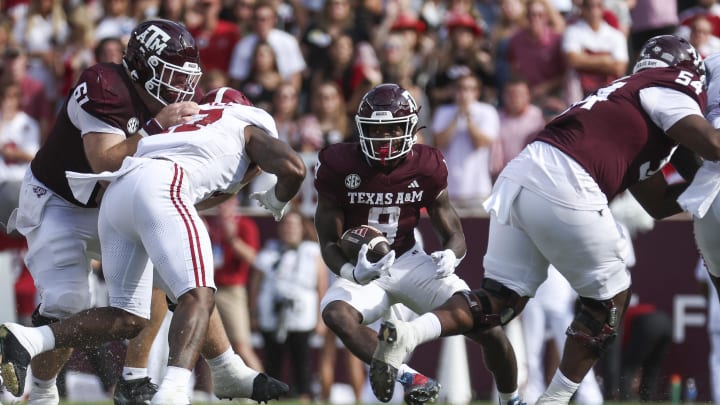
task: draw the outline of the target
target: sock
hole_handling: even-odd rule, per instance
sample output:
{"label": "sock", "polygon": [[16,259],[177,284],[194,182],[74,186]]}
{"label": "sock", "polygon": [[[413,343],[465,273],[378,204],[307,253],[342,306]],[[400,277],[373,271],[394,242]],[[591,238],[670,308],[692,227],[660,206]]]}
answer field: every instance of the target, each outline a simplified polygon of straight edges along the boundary
{"label": "sock", "polygon": [[134,380],[143,378],[148,377],[148,372],[147,368],[139,368],[124,366],[122,372],[122,379],[126,381]]}
{"label": "sock", "polygon": [[189,384],[192,373],[192,371],[188,369],[183,368],[174,366],[168,366],[166,372],[165,376],[162,381],[161,385],[161,389],[166,390],[175,390],[179,391],[186,390]]}
{"label": "sock", "polygon": [[29,353],[31,358],[43,352],[51,350],[55,348],[55,338],[53,333],[49,326],[33,327],[26,327],[18,324],[8,323],[4,325],[9,329],[22,345]]}
{"label": "sock", "polygon": [[517,389],[511,393],[506,393],[498,392],[499,394],[499,400],[501,405],[507,404],[509,401],[518,398],[519,396],[518,390]]}
{"label": "sock", "polygon": [[49,380],[43,380],[39,379],[33,375],[32,378],[32,387],[34,388],[36,387],[42,390],[47,390],[55,386],[56,384],[56,378],[53,378]]}
{"label": "sock", "polygon": [[549,386],[536,403],[536,405],[545,404],[568,404],[572,396],[577,390],[579,386],[579,383],[575,383],[564,376],[558,368]]}
{"label": "sock", "polygon": [[439,319],[434,313],[425,313],[407,324],[412,327],[415,340],[416,346],[429,341],[440,337],[442,329]]}
{"label": "sock", "polygon": [[206,359],[206,361],[211,368],[219,367],[230,362],[235,354],[232,348],[229,348],[228,350],[216,357],[212,359]]}
{"label": "sock", "polygon": [[260,373],[247,366],[239,355],[234,352],[232,348],[230,348],[220,355],[212,359],[205,359],[212,372],[220,371],[225,366],[231,364],[236,364],[240,366],[235,368],[241,374],[240,377],[255,376]]}

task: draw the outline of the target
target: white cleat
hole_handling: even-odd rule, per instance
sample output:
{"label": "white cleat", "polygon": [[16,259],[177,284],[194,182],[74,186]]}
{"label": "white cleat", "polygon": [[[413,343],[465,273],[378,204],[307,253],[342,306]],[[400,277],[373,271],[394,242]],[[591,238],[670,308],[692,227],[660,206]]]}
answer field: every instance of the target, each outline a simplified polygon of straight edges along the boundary
{"label": "white cleat", "polygon": [[370,380],[371,386],[376,397],[382,402],[387,402],[392,399],[398,371],[408,353],[412,351],[415,347],[412,336],[406,322],[397,320],[383,322],[378,334],[378,344],[373,355],[370,367]]}
{"label": "white cleat", "polygon": [[240,358],[236,353],[234,360],[217,369],[211,369],[214,390],[214,394],[221,399],[245,398],[254,400],[258,402],[267,402],[273,399],[277,399],[289,391],[289,387],[284,383],[269,376],[264,373],[260,373],[250,368]]}

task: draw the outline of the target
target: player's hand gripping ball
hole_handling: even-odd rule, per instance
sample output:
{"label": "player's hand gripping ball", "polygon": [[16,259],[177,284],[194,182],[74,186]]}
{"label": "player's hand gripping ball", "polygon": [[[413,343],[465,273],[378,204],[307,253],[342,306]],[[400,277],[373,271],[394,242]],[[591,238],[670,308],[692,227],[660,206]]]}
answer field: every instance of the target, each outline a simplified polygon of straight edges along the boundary
{"label": "player's hand gripping ball", "polygon": [[352,264],[356,264],[358,255],[361,248],[364,244],[368,245],[367,259],[371,262],[376,262],[382,258],[391,251],[391,247],[389,241],[382,232],[375,228],[367,225],[362,225],[357,227],[351,228],[345,231],[341,237],[340,243],[340,247],[344,255]]}

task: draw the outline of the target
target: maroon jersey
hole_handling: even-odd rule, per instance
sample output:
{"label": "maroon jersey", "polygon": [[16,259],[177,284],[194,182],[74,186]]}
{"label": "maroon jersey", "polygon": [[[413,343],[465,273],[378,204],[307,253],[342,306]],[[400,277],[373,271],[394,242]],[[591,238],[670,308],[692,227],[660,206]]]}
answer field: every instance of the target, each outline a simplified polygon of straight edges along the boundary
{"label": "maroon jersey", "polygon": [[698,103],[701,112],[705,110],[706,94],[697,75],[692,70],[684,69],[682,64],[674,67],[647,69],[636,74],[619,79],[577,103],[549,123],[536,139],[553,145],[577,161],[595,180],[609,200],[630,186],[653,175],[667,163],[677,144],[674,140],[666,135],[662,129],[655,125],[641,105],[639,93],[643,88],[664,87],[685,93]]}
{"label": "maroon jersey", "polygon": [[97,207],[93,196],[86,205],[74,199],[64,172],[71,171],[83,173],[93,173],[86,157],[81,132],[71,121],[68,114],[68,102],[74,100],[84,111],[108,124],[118,128],[125,132],[126,137],[133,135],[142,124],[154,116],[141,99],[122,65],[118,64],[103,63],[95,65],[83,71],[76,85],[69,95],[60,112],[48,138],[31,163],[31,169],[34,176],[61,197],[74,204],[85,207]]}
{"label": "maroon jersey", "polygon": [[344,230],[366,224],[379,229],[386,235],[398,255],[403,253],[415,245],[414,229],[418,223],[421,211],[425,207],[429,206],[447,186],[447,168],[440,150],[425,145],[415,144],[402,163],[389,173],[384,173],[370,166],[362,152],[358,143],[339,143],[328,146],[320,152],[315,179],[315,186],[319,194],[335,202],[344,212]]}

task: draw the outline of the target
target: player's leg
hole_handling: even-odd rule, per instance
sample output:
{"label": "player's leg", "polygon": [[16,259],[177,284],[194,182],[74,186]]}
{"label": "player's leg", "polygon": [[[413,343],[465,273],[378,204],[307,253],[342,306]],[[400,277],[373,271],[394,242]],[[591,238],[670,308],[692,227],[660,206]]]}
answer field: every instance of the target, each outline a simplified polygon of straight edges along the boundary
{"label": "player's leg", "polygon": [[206,359],[211,371],[214,393],[219,398],[249,398],[259,402],[266,402],[272,399],[276,399],[288,392],[289,388],[286,384],[246,365],[240,356],[234,352],[226,333],[220,316],[216,308],[210,317],[206,338],[201,350],[202,356]]}
{"label": "player's leg", "polygon": [[[537,404],[566,404],[577,389],[580,383],[601,354],[616,336],[616,329],[622,320],[629,296],[630,279],[624,260],[630,242],[624,239],[608,207],[598,210],[575,210],[556,205],[529,191],[523,190],[516,201],[517,209],[513,220],[525,229],[529,237],[546,258],[556,267],[580,296],[581,303],[579,312],[566,332],[567,336],[560,365],[549,386],[539,400]],[[524,293],[516,281],[491,271],[504,285]]]}
{"label": "player's leg", "polygon": [[165,318],[167,311],[166,294],[161,290],[154,287],[152,295],[150,317],[149,322],[136,337],[129,340],[121,377],[117,383],[113,396],[115,405],[142,405],[150,401],[157,391],[157,385],[152,382],[148,375],[147,369],[150,351],[153,342]]}
{"label": "player's leg", "polygon": [[[44,208],[43,222],[36,228],[26,234],[28,242],[28,251],[25,260],[39,290],[40,304],[32,316],[33,326],[43,326],[68,317],[90,307],[91,303],[90,287],[88,281],[90,266],[87,249],[93,250],[99,255],[99,245],[97,239],[97,210],[78,208],[56,197],[51,197]],[[29,399],[29,404],[55,404],[59,402],[59,398],[56,381],[57,377],[72,353],[72,349],[58,349],[41,354],[32,360],[32,383]]]}

